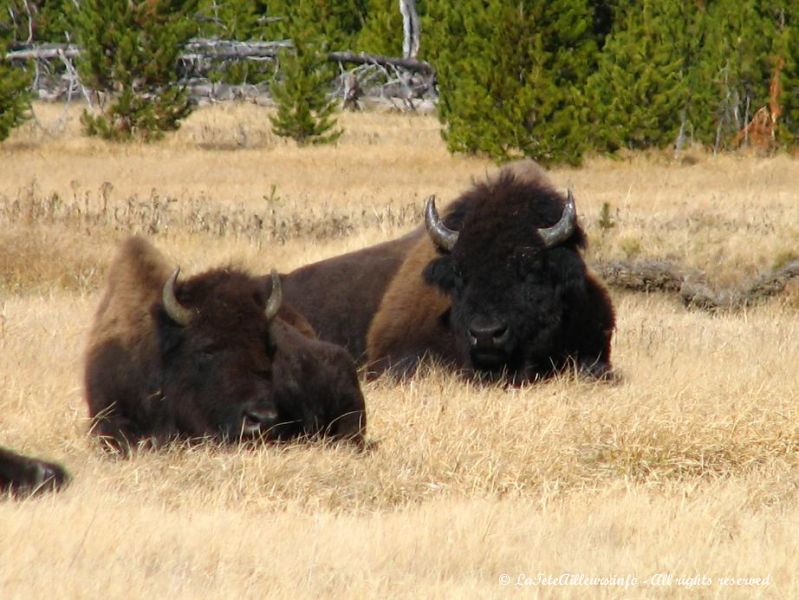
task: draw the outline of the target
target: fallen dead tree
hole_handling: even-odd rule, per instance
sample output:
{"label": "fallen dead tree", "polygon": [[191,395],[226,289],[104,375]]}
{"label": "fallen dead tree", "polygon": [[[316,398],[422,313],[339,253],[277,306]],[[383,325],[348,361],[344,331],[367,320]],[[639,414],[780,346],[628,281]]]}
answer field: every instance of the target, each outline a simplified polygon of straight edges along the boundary
{"label": "fallen dead tree", "polygon": [[684,281],[684,275],[676,270],[671,263],[660,261],[646,261],[637,263],[622,261],[608,263],[599,263],[592,265],[592,269],[600,275],[608,285],[616,288],[642,292],[679,292]]}
{"label": "fallen dead tree", "polygon": [[[192,98],[197,102],[220,101],[232,99],[245,99],[267,104],[271,101],[268,80],[233,84],[219,81],[219,74],[232,64],[245,61],[271,64],[272,78],[279,70],[279,52],[293,48],[292,40],[260,41],[239,41],[197,38],[189,41],[184,47],[179,59],[179,79],[176,84],[187,88]],[[359,99],[390,101],[394,107],[414,110],[424,103],[429,104],[437,99],[435,71],[429,63],[412,58],[400,58],[344,51],[328,53],[328,59],[338,65],[339,73],[333,93],[348,100],[348,107],[359,107]],[[31,61],[35,72],[33,87],[40,99],[51,101],[90,96],[81,84],[73,62],[82,52],[78,45],[48,43],[15,47],[6,53],[5,60],[19,64]],[[357,96],[353,97],[352,90],[357,90]]]}
{"label": "fallen dead tree", "polygon": [[678,295],[685,306],[711,311],[726,310],[737,310],[760,303],[784,292],[789,283],[795,278],[799,277],[799,260],[795,260],[780,268],[775,269],[758,277],[746,285],[738,289],[714,289],[706,283],[707,279],[704,273],[692,270],[686,270],[664,261],[646,261],[638,262],[620,261],[609,263],[599,263],[592,265],[592,269],[603,278],[609,287],[640,292],[658,292]]}

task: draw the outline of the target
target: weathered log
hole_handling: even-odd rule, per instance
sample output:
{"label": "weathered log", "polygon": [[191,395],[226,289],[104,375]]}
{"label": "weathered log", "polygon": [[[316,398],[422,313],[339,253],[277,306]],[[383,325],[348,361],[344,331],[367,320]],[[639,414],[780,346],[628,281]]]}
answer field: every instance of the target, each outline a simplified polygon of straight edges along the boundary
{"label": "weathered log", "polygon": [[363,53],[343,52],[331,52],[328,56],[330,60],[341,63],[362,64],[375,64],[383,66],[390,66],[399,67],[414,72],[426,75],[434,75],[433,67],[429,63],[412,59],[395,58]]}
{"label": "weathered log", "polygon": [[715,290],[703,282],[707,279],[704,273],[686,270],[664,261],[656,261],[599,263],[592,265],[592,269],[611,287],[632,291],[649,292],[676,293],[685,306],[709,311],[728,310],[737,310],[760,303],[783,292],[792,280],[799,277],[799,260],[795,260],[780,268],[767,272],[741,288]]}
{"label": "weathered log", "polygon": [[679,292],[686,277],[671,264],[663,261],[646,261],[637,263],[617,261],[608,264],[602,263],[592,265],[592,269],[600,275],[608,285],[622,289],[645,292],[659,291],[664,292]]}
{"label": "weathered log", "polygon": [[[294,47],[291,40],[241,42],[228,40],[194,38],[188,42],[179,57],[180,75],[176,85],[188,87],[192,98],[198,102],[234,99],[249,99],[264,103],[271,102],[267,85],[250,86],[246,84],[239,86],[212,83],[207,76],[215,64],[245,60],[262,61],[276,60],[279,52]],[[435,73],[430,65],[422,61],[348,52],[331,52],[328,59],[341,65],[349,64],[358,65],[350,69],[349,79],[344,66],[339,92],[352,107],[353,101],[345,92],[359,89],[363,98],[399,99],[407,109],[417,110],[416,102],[437,97]],[[34,84],[40,98],[54,100],[66,97],[71,98],[73,89],[82,87],[72,61],[80,55],[81,48],[73,44],[17,45],[4,56],[10,62],[33,60],[46,65],[51,61],[61,61],[69,74],[65,85],[63,75],[37,78]],[[357,75],[361,69],[376,69],[381,71],[385,82],[372,84],[375,75],[371,72],[362,83]],[[84,90],[84,96],[88,97],[88,92]]]}
{"label": "weathered log", "polygon": [[783,293],[792,279],[799,277],[799,260],[795,260],[780,268],[771,271],[762,275],[740,290],[724,290],[714,291],[707,286],[696,284],[686,284],[680,292],[680,296],[686,305],[707,310],[738,309],[758,304],[772,297]]}
{"label": "weathered log", "polygon": [[46,44],[38,44],[34,46],[27,46],[11,50],[6,53],[5,58],[8,62],[31,60],[50,60],[60,58],[64,58],[73,59],[79,56],[81,50],[77,45],[69,44],[48,43]]}
{"label": "weathered log", "polygon": [[[188,61],[200,58],[221,59],[267,59],[276,57],[280,50],[294,48],[291,39],[266,42],[254,41],[243,42],[226,40],[204,39],[191,39],[184,47],[179,59]],[[354,64],[377,64],[383,66],[392,66],[423,74],[431,75],[435,72],[430,64],[422,61],[343,51],[328,53],[328,59],[335,62]],[[58,44],[52,43],[19,48],[8,51],[4,57],[9,61],[18,61],[35,59],[48,60],[62,57],[75,58],[80,54],[81,50],[79,46],[72,44]]]}
{"label": "weathered log", "polygon": [[247,42],[212,39],[203,39],[195,38],[186,43],[180,57],[181,60],[190,60],[198,58],[225,59],[254,59],[275,58],[281,50],[294,48],[292,40],[262,41],[245,41]]}
{"label": "weathered log", "polygon": [[721,290],[715,291],[708,286],[700,283],[685,282],[679,291],[679,296],[681,300],[686,307],[699,309],[709,311],[715,311],[725,309],[737,309],[743,306],[741,294],[734,290]]}

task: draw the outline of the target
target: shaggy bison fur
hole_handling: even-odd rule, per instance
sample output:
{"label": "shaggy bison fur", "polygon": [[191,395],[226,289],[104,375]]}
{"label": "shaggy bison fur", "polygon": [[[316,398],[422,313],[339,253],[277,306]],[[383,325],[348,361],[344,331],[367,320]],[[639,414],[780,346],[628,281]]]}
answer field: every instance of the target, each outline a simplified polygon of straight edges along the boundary
{"label": "shaggy bison fur", "polygon": [[0,491],[14,495],[27,495],[39,492],[58,489],[67,483],[69,478],[64,468],[57,464],[43,461],[18,454],[5,448],[0,448]]}
{"label": "shaggy bison fur", "polygon": [[321,434],[362,444],[366,425],[365,407],[352,359],[344,349],[308,336],[312,328],[295,311],[279,302],[279,283],[267,278],[257,279],[235,268],[217,268],[179,282],[162,255],[144,239],[135,236],[125,243],[111,266],[106,287],[89,338],[85,374],[86,396],[94,432],[114,448],[124,451],[141,442],[159,443],[173,437],[210,437],[229,441],[251,438],[274,440]]}
{"label": "shaggy bison fur", "polygon": [[577,220],[573,198],[555,190],[544,171],[531,160],[510,164],[457,198],[439,218],[433,200],[428,201],[426,224],[429,235],[419,228],[402,238],[298,269],[285,277],[288,301],[306,300],[302,312],[323,338],[347,346],[376,374],[388,370],[401,375],[412,373],[425,357],[443,363],[470,376],[524,383],[573,367],[589,377],[605,378],[611,375],[610,345],[616,317],[609,296],[600,281],[589,272],[581,255],[587,239]]}

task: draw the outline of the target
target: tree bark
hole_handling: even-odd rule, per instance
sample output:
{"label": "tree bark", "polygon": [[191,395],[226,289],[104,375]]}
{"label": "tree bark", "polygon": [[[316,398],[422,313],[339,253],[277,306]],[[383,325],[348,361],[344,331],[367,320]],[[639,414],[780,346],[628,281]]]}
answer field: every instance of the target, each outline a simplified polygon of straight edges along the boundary
{"label": "tree bark", "polygon": [[711,311],[724,310],[737,310],[760,303],[783,292],[792,280],[799,277],[799,260],[795,260],[780,268],[768,272],[737,289],[715,289],[702,282],[706,281],[705,273],[683,270],[668,262],[658,261],[599,263],[592,265],[592,269],[603,278],[608,286],[626,290],[642,292],[664,292],[678,295],[685,306]]}
{"label": "tree bark", "polygon": [[399,0],[400,9],[403,19],[403,58],[408,59],[416,59],[420,45],[420,24],[415,0]]}
{"label": "tree bark", "polygon": [[425,75],[431,75],[435,72],[429,63],[412,59],[401,59],[363,53],[358,54],[350,52],[332,52],[328,55],[330,60],[343,63],[362,64],[376,64],[382,66],[393,66],[402,68]]}
{"label": "tree bark", "polygon": [[[193,39],[187,43],[180,57],[181,60],[192,60],[198,58],[227,59],[247,59],[274,58],[281,49],[293,48],[292,40],[283,40],[268,42],[245,42],[203,39]],[[430,64],[411,58],[397,58],[344,51],[328,53],[329,60],[342,63],[363,64],[376,64],[382,66],[394,66],[425,75],[431,75],[435,72]],[[62,57],[75,58],[80,55],[81,47],[71,44],[42,44],[34,46],[16,49],[6,53],[5,58],[10,61],[37,59],[48,60]]]}

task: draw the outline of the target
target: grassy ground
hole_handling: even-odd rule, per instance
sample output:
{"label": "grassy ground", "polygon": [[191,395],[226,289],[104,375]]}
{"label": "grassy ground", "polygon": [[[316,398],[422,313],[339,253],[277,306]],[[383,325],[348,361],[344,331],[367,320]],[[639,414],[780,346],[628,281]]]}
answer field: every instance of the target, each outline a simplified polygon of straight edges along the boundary
{"label": "grassy ground", "polygon": [[[112,146],[78,136],[76,113],[37,105],[38,119],[0,146],[0,443],[24,452],[63,461],[76,478],[63,493],[22,502],[0,501],[0,595],[4,598],[258,597],[281,598],[551,598],[798,598],[799,460],[799,324],[795,292],[743,313],[712,315],[687,311],[672,297],[614,294],[619,319],[612,352],[622,380],[614,386],[562,379],[517,390],[476,387],[434,370],[399,386],[385,380],[365,384],[371,437],[381,444],[365,457],[345,448],[179,446],[127,460],[111,460],[91,444],[81,387],[83,346],[106,268],[117,243],[132,231],[144,232],[188,272],[231,261],[260,272],[293,267],[397,235],[418,223],[424,198],[434,192],[444,203],[493,167],[484,161],[447,155],[433,118],[386,114],[345,115],[345,135],[336,147],[301,149],[272,137],[263,113],[255,107],[226,105],[199,111],[173,136],[154,146]],[[798,256],[799,172],[790,158],[709,157],[696,154],[681,162],[657,155],[625,161],[591,160],[582,168],[555,170],[552,179],[573,189],[591,241],[589,259],[665,258],[706,271],[713,282],[731,286]],[[553,585],[563,575],[573,575],[572,585]],[[761,586],[740,578],[769,578]]]}

